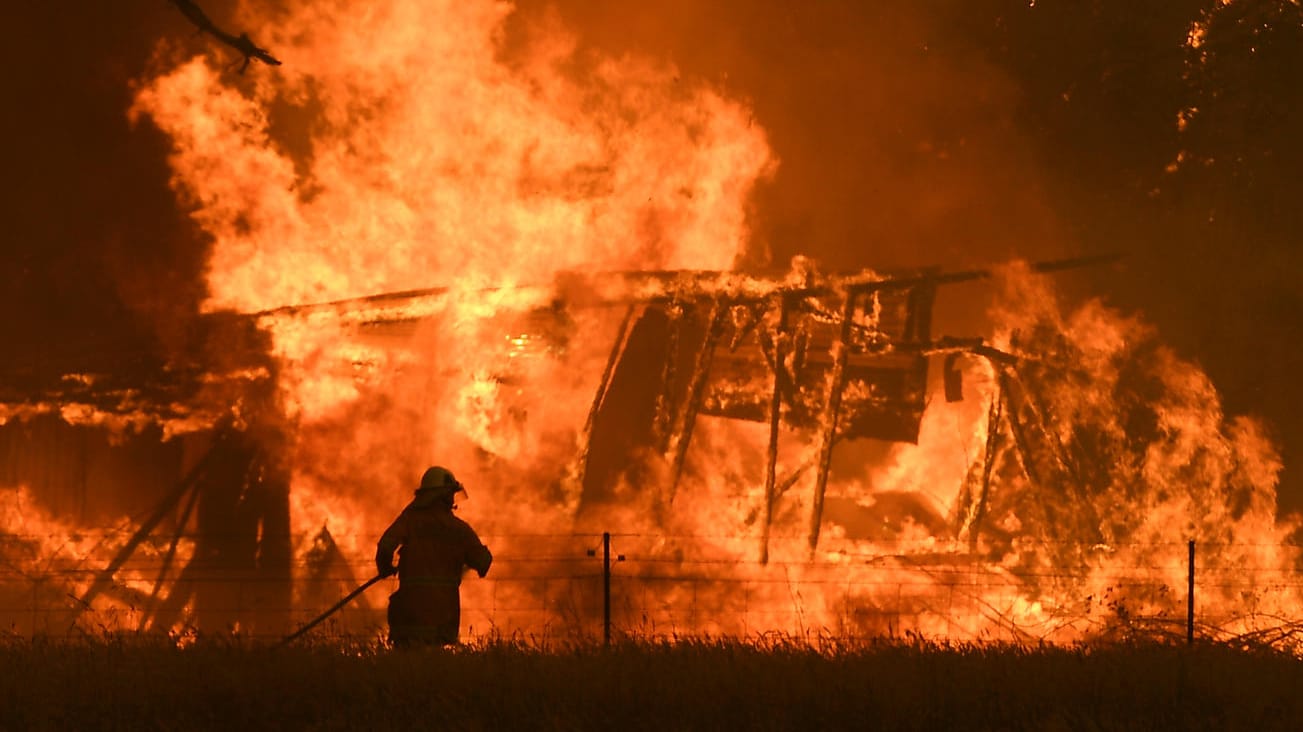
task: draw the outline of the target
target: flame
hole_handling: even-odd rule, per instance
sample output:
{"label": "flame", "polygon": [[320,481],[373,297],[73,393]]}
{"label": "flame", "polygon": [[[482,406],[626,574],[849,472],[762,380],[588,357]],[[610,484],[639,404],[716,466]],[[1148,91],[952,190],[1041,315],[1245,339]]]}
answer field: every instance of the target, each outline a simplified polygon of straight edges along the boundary
{"label": "flame", "polygon": [[[131,536],[133,522],[124,517],[113,529],[89,530],[55,516],[43,508],[35,493],[27,486],[0,489],[0,566],[4,567],[0,585],[0,596],[5,596],[3,625],[24,634],[65,634],[78,627],[84,631],[112,632],[136,629],[142,621],[146,600],[153,594],[160,557],[167,548],[148,542],[143,543],[133,560],[125,564],[109,584],[94,593],[89,602],[84,601],[100,570],[110,562]],[[175,557],[178,564],[184,564],[193,553],[193,541],[185,539],[178,543]]]}
{"label": "flame", "polygon": [[[763,426],[702,417],[671,514],[656,517],[656,465],[615,490],[622,503],[583,516],[567,473],[622,313],[611,307],[557,308],[560,299],[643,298],[678,288],[751,293],[764,285],[737,275],[628,282],[612,277],[576,285],[563,273],[730,269],[747,247],[748,195],[777,165],[745,105],[650,59],[584,56],[563,28],[539,28],[519,47],[505,41],[511,5],[487,0],[297,1],[269,15],[245,6],[243,22],[286,63],[274,72],[236,78],[202,57],[182,60],[139,86],[132,114],[156,123],[173,141],[174,187],[212,240],[207,308],[254,312],[273,335],[280,387],[294,427],[293,533],[306,554],[324,526],[350,564],[365,569],[374,542],[428,464],[450,465],[471,491],[461,510],[502,559],[493,581],[466,586],[469,622],[530,631],[580,616],[588,602],[520,569],[532,560],[567,572],[595,538],[576,534],[596,524],[617,528],[625,596],[648,629],[745,634],[776,629],[1071,640],[1119,626],[1126,618],[1176,612],[1186,540],[1205,542],[1209,565],[1286,571],[1298,561],[1273,510],[1279,459],[1259,423],[1223,414],[1214,388],[1202,372],[1161,345],[1148,325],[1093,302],[1065,314],[1048,288],[1022,268],[1008,270],[995,341],[1017,365],[971,359],[966,402],[929,405],[917,445],[843,445],[828,493],[841,509],[813,557],[806,543],[813,469],[797,474],[775,504],[768,564],[757,563],[767,433]],[[786,475],[811,462],[809,435],[782,434],[777,462]],[[1243,598],[1214,588],[1204,607],[1231,616]],[[342,301],[402,290],[419,293],[411,298]],[[1285,592],[1271,602],[1297,608],[1299,599]],[[992,419],[992,403],[1009,404],[1003,419]]]}
{"label": "flame", "polygon": [[[501,35],[508,4],[480,2],[295,3],[265,31],[286,59],[285,74],[261,77],[252,90],[239,90],[199,57],[148,83],[138,94],[135,114],[147,114],[173,138],[177,185],[196,205],[194,216],[215,237],[210,272],[211,306],[251,310],[437,285],[464,288],[545,282],[557,271],[570,269],[729,268],[745,243],[746,196],[772,164],[762,131],[752,126],[745,108],[705,86],[678,85],[674,69],[636,60],[598,62],[578,83],[564,72],[576,59],[572,39],[540,38],[514,67],[501,61]],[[290,105],[287,117],[312,115],[310,150],[293,154],[304,142],[278,139],[270,106]]]}

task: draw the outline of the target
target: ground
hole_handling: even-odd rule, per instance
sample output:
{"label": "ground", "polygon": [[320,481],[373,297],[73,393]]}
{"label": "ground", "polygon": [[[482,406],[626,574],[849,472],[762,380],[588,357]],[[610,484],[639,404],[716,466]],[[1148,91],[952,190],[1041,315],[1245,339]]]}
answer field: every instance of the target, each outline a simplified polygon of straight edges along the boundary
{"label": "ground", "polygon": [[1183,646],[1151,645],[1041,647],[890,642],[851,647],[789,640],[600,644],[544,649],[532,643],[497,642],[450,651],[395,652],[372,646],[322,645],[278,648],[214,640],[179,649],[164,641],[124,638],[81,642],[15,641],[0,647],[0,728],[7,729],[628,729],[1254,729],[1293,729],[1303,722],[1303,663],[1290,655],[1209,645]]}

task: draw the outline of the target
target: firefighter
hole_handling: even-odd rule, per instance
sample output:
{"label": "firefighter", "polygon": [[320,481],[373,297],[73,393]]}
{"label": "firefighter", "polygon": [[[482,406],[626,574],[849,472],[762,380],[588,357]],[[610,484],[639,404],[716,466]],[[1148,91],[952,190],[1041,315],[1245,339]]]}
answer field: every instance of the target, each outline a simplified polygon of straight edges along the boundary
{"label": "firefighter", "polygon": [[[493,557],[468,523],[453,515],[455,494],[465,490],[447,468],[435,466],[425,471],[414,498],[384,533],[378,542],[376,560],[378,573],[382,576],[399,575],[399,589],[390,596],[388,614],[391,642],[395,647],[422,644],[455,645],[458,641],[460,614],[459,586],[466,567],[475,570],[482,579],[487,574]],[[395,550],[400,554],[396,568],[393,563]]]}

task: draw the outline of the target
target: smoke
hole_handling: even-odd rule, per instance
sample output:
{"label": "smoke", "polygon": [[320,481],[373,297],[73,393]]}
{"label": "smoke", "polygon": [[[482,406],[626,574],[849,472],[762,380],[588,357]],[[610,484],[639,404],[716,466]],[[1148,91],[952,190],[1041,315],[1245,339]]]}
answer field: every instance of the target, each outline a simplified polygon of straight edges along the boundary
{"label": "smoke", "polygon": [[[131,312],[131,330],[179,343],[200,306],[249,310],[434,285],[453,285],[453,294],[427,312],[434,322],[399,333],[312,317],[269,318],[301,432],[294,508],[302,530],[330,521],[345,553],[356,557],[423,465],[434,460],[467,466],[472,519],[496,505],[499,526],[564,527],[574,497],[537,470],[567,459],[614,328],[612,317],[591,315],[548,325],[578,338],[559,358],[511,359],[505,338],[535,331],[518,318],[548,303],[551,274],[566,269],[782,267],[793,254],[812,255],[828,270],[937,264],[959,269],[1019,255],[1033,260],[1076,251],[1080,220],[1065,224],[1060,187],[1073,171],[1048,170],[1028,138],[1027,89],[950,19],[947,3],[903,4],[745,2],[626,4],[578,2],[438,3],[256,2],[204,4],[219,23],[246,31],[286,61],[286,67],[235,74],[229,52],[197,36],[171,8],[88,11],[71,23],[68,58],[30,100],[68,102],[56,88],[118,90],[92,97],[103,117],[61,111],[60,135],[39,135],[19,167],[36,171],[33,200],[13,194],[20,251],[11,273],[17,302],[40,303],[31,332],[79,333]],[[1090,374],[1106,385],[1124,378],[1117,363],[1129,359],[1145,365],[1129,374],[1144,403],[1161,386],[1164,407],[1136,423],[1161,430],[1144,454],[1122,451],[1121,473],[1100,477],[1100,500],[1131,500],[1134,486],[1190,480],[1183,470],[1198,470],[1208,495],[1187,496],[1188,507],[1229,506],[1225,524],[1263,528],[1280,466],[1258,423],[1225,415],[1206,375],[1154,342],[1153,331],[1097,309],[1069,319],[1030,306],[1045,342],[1108,335],[1107,346],[1066,352],[1098,357]],[[887,504],[879,485],[932,494],[923,505],[902,506],[910,531],[936,535],[937,516],[953,498],[933,485],[957,485],[982,447],[981,411],[971,401],[924,423],[922,452],[906,447],[839,455],[843,505]],[[747,431],[707,427],[698,435],[709,461],[722,452],[720,479],[684,502],[746,528],[756,486],[756,452],[738,444]],[[989,326],[966,294],[941,304],[939,330],[969,335]],[[1135,425],[1103,419],[1089,405],[1063,411],[1124,444]],[[542,284],[517,296],[481,297],[480,287]],[[81,77],[85,58],[107,58],[103,76]],[[919,459],[945,433],[947,462]],[[789,501],[778,521],[799,526],[803,506]],[[64,15],[46,10],[40,25],[67,27]],[[21,53],[40,54],[52,44],[30,43]],[[61,225],[65,206],[86,213]],[[536,394],[519,387],[530,382],[552,385]],[[172,174],[162,169],[165,134]]]}
{"label": "smoke", "polygon": [[[1120,31],[1085,10],[1074,28],[1046,24],[1072,13],[1020,4],[960,14],[966,4],[826,2],[799,8],[771,0],[638,5],[530,0],[516,3],[501,31],[502,52],[519,60],[523,30],[544,22],[565,27],[580,57],[633,55],[671,66],[684,84],[710,83],[746,105],[782,165],[751,199],[747,261],[783,265],[794,252],[820,256],[830,269],[928,264],[962,267],[1019,256],[1035,259],[1081,248],[1083,231],[1103,247],[1141,248],[1122,277],[1096,281],[1152,315],[1185,352],[1208,361],[1237,410],[1274,408],[1266,393],[1293,389],[1280,372],[1245,355],[1249,343],[1268,344],[1278,361],[1290,360],[1280,320],[1294,307],[1278,282],[1263,293],[1261,276],[1290,271],[1291,255],[1276,248],[1262,253],[1263,266],[1242,272],[1236,259],[1219,255],[1226,237],[1194,226],[1175,238],[1116,202],[1116,189],[1128,181],[1101,178],[1120,150],[1162,157],[1159,146],[1121,137],[1131,127],[1107,117],[1108,110],[1133,107],[1115,82],[1095,112],[1087,95],[1059,98],[1095,67],[1076,67],[1080,42],[1097,49]],[[9,135],[24,142],[4,149],[14,181],[1,201],[9,234],[4,266],[6,301],[26,314],[6,324],[34,346],[54,332],[64,341],[83,341],[89,331],[176,343],[205,294],[209,240],[186,215],[194,201],[177,201],[167,186],[166,142],[147,118],[128,125],[131,84],[155,64],[202,53],[237,87],[248,90],[305,66],[302,58],[277,71],[255,66],[242,78],[232,74],[239,57],[191,27],[167,2],[63,9],[19,3],[4,8],[6,26],[26,29],[2,48],[4,72],[21,113],[7,118]],[[287,28],[288,38],[261,31],[264,19],[283,17],[289,6],[274,1],[206,0],[202,7],[222,26],[245,31],[275,51],[318,31],[306,22]],[[1259,334],[1195,315],[1207,309],[1187,295],[1209,283],[1226,303],[1243,299],[1272,327]],[[1160,58],[1176,55],[1166,94],[1181,83],[1181,48],[1195,11],[1173,7],[1170,39],[1159,26],[1128,28]],[[312,154],[302,104],[277,103],[271,121],[277,141],[301,161]],[[1143,108],[1145,130],[1176,124],[1156,106]],[[979,324],[954,311],[981,311],[957,306],[941,313],[963,331]],[[377,44],[360,44],[356,54],[377,60],[389,51]],[[324,19],[346,17],[328,3],[316,11]],[[1209,266],[1177,262],[1188,248]],[[1206,342],[1229,338],[1236,347],[1213,350]],[[1195,199],[1181,216],[1202,221]],[[1103,160],[1079,180],[1081,161]],[[1118,150],[1102,149],[1101,138],[1112,135]],[[1038,44],[1022,43],[1015,33],[1034,34]],[[1165,238],[1163,246],[1147,247],[1145,237]]]}
{"label": "smoke", "polygon": [[755,197],[756,232],[752,258],[783,266],[794,253],[814,256],[830,269],[881,268],[942,264],[958,268],[1020,256],[1035,259],[1072,249],[1044,194],[1045,178],[1016,121],[1021,91],[961,30],[947,25],[947,13],[935,4],[828,2],[798,7],[774,0],[697,3],[686,0],[638,6],[562,1],[551,3],[521,3],[515,22],[526,23],[551,9],[577,29],[582,49],[612,54],[641,53],[672,59],[685,79],[702,77],[714,80],[751,105],[756,122],[765,129],[783,168]]}
{"label": "smoke", "polygon": [[[1019,256],[1034,260],[1081,248],[1055,209],[1067,170],[1046,170],[1025,113],[1036,87],[994,64],[990,38],[958,23],[948,2],[872,4],[832,1],[798,9],[773,0],[641,5],[530,1],[500,7],[500,60],[518,68],[549,52],[569,71],[592,65],[593,59],[635,56],[662,69],[678,86],[698,88],[704,83],[741,102],[781,163],[749,200],[745,262],[783,266],[794,253],[820,257],[828,269],[936,264],[963,268]],[[9,149],[24,182],[5,198],[15,248],[8,248],[10,292],[32,315],[32,333],[78,329],[78,322],[111,320],[114,308],[129,310],[145,335],[177,342],[205,293],[210,240],[186,215],[197,201],[173,198],[162,154],[166,144],[148,117],[125,121],[132,79],[143,78],[150,62],[167,64],[201,53],[232,87],[257,97],[273,79],[313,73],[331,59],[297,58],[278,70],[255,65],[242,77],[234,75],[235,53],[194,31],[181,14],[161,3],[63,12],[15,5],[11,25],[33,30],[5,48],[5,69],[31,113],[10,119],[27,144]],[[292,4],[209,0],[202,6],[221,26],[245,31],[280,55],[297,43],[328,43],[323,30],[348,18],[347,8],[318,3],[311,19],[297,17],[275,32],[266,24],[286,20]],[[298,167],[312,157],[313,89],[270,101],[269,136]],[[942,299],[941,326],[968,333],[984,324],[970,315],[981,310]],[[387,44],[358,42],[353,63],[381,63],[394,52]],[[548,51],[527,42],[536,26],[563,27],[566,36]],[[578,170],[570,182],[582,189],[609,178],[599,170]],[[1190,320],[1164,303],[1164,327]],[[437,271],[411,277],[432,285]],[[29,58],[41,58],[40,73],[30,72]]]}
{"label": "smoke", "polygon": [[[208,276],[215,306],[250,310],[434,285],[487,286],[545,283],[559,269],[729,268],[747,239],[743,202],[769,163],[764,138],[736,105],[703,84],[676,84],[664,65],[634,60],[597,62],[569,75],[565,68],[574,62],[568,38],[560,32],[529,41],[514,68],[497,59],[502,22],[510,6],[482,3],[387,3],[364,11],[351,4],[292,4],[263,32],[289,62],[284,72],[247,90],[226,82],[204,61],[195,59],[143,87],[136,106],[172,135],[178,191],[196,203],[195,218],[215,239]],[[289,129],[276,118],[296,115],[310,120],[305,128]],[[283,139],[290,134],[308,135],[308,145]]]}
{"label": "smoke", "polygon": [[9,174],[0,201],[5,233],[0,272],[0,305],[16,316],[5,318],[3,327],[11,363],[62,354],[86,364],[107,348],[149,352],[159,341],[180,340],[202,294],[203,245],[167,189],[166,142],[155,130],[130,127],[124,113],[130,102],[132,80],[144,72],[158,39],[178,29],[160,3],[93,4],[75,8],[38,4],[8,4],[1,12],[5,27],[17,30],[0,51],[0,67],[11,102],[2,129],[7,141],[0,155]]}

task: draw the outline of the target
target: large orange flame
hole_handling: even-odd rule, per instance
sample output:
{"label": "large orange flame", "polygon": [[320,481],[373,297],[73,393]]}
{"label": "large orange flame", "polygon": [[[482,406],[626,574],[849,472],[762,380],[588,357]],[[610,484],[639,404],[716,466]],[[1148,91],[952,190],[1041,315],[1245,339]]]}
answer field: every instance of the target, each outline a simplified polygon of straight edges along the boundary
{"label": "large orange flame", "polygon": [[[141,86],[134,106],[172,137],[176,190],[212,238],[208,307],[260,312],[274,334],[282,388],[298,429],[293,488],[294,529],[305,547],[324,523],[345,555],[360,565],[426,464],[451,465],[472,491],[463,511],[505,561],[497,582],[467,585],[471,616],[508,630],[564,621],[574,604],[510,565],[578,550],[547,543],[575,530],[576,494],[564,477],[622,313],[607,309],[552,310],[555,275],[564,271],[730,269],[746,247],[748,195],[776,164],[745,106],[652,60],[581,57],[572,38],[554,27],[536,32],[522,48],[506,49],[503,28],[512,6],[488,0],[387,0],[363,3],[300,1],[271,16],[246,8],[244,22],[286,62],[280,69],[235,78],[201,57],[184,61]],[[1278,458],[1256,422],[1222,415],[1215,390],[1199,370],[1162,347],[1147,327],[1093,303],[1066,316],[1029,273],[1013,271],[997,343],[1016,357],[1018,366],[970,362],[968,401],[928,408],[918,445],[844,445],[829,493],[829,531],[814,558],[804,545],[810,477],[794,483],[777,503],[769,564],[754,562],[765,463],[763,427],[702,417],[674,513],[664,524],[651,516],[647,486],[627,486],[628,505],[603,513],[630,558],[626,601],[653,628],[723,632],[832,628],[861,633],[911,630],[962,637],[1080,637],[1135,613],[1175,614],[1186,540],[1209,542],[1209,563],[1286,570],[1295,559],[1273,514]],[[348,308],[289,309],[285,306],[421,288],[447,288],[388,308],[384,326]],[[779,460],[790,469],[808,460],[808,446],[784,434]],[[1234,591],[1207,596],[1209,606],[1233,615]],[[1010,404],[1003,422],[986,409],[997,398]],[[515,618],[523,596],[545,611]],[[1298,598],[1285,592],[1276,605],[1298,607]]]}
{"label": "large orange flame", "polygon": [[[154,542],[144,542],[132,560],[123,564],[115,579],[86,602],[87,591],[100,577],[101,573],[131,536],[133,523],[124,517],[115,528],[89,530],[50,514],[34,491],[25,486],[0,488],[0,559],[6,580],[0,583],[0,620],[8,632],[23,635],[62,635],[75,632],[90,633],[130,631],[139,627],[150,599],[157,592],[159,558],[167,548]],[[193,551],[193,541],[188,538],[178,541],[174,556],[180,565],[188,561]]]}

